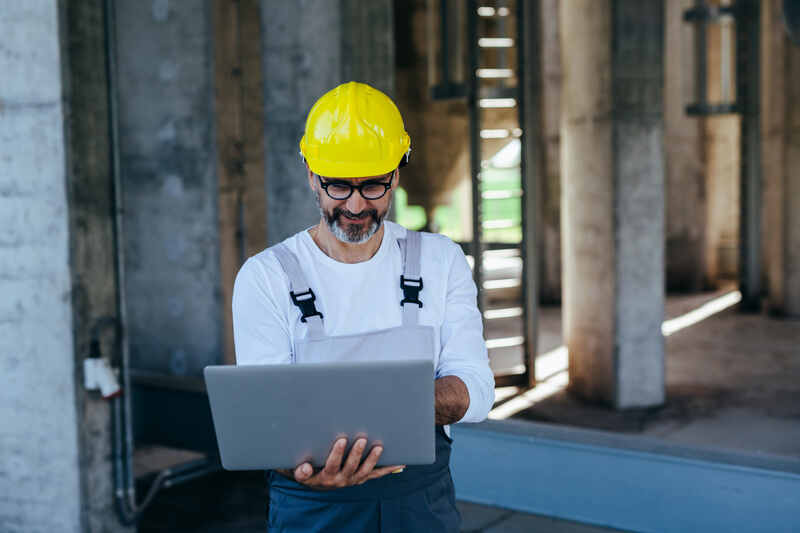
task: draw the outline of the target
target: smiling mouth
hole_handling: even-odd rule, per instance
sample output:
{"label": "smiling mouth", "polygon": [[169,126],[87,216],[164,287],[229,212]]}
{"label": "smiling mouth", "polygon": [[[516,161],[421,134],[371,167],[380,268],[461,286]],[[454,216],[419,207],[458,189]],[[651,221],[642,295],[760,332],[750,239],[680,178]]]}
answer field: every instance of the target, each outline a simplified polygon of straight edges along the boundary
{"label": "smiling mouth", "polygon": [[372,216],[369,212],[358,215],[348,214],[350,213],[340,212],[341,216],[347,220],[356,221],[360,222],[361,221],[368,219]]}

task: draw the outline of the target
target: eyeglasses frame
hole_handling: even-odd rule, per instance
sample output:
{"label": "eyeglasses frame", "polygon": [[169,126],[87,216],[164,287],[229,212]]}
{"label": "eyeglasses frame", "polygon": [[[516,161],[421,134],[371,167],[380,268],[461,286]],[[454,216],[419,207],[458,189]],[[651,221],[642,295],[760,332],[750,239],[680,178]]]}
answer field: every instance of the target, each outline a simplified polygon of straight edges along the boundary
{"label": "eyeglasses frame", "polygon": [[[391,189],[397,169],[394,169],[391,174],[389,182],[383,182],[375,180],[369,180],[357,185],[342,180],[334,182],[324,182],[319,174],[315,174],[317,177],[321,187],[323,188],[327,196],[332,199],[338,201],[345,201],[351,197],[355,189],[357,189],[362,198],[369,201],[379,200],[385,196],[387,192]],[[369,185],[383,185],[385,188],[384,192],[376,198],[367,198],[363,192],[363,187],[368,186]],[[349,194],[343,198],[334,198],[328,191],[328,187],[331,185],[348,186],[350,190]],[[386,175],[382,178],[385,179]]]}

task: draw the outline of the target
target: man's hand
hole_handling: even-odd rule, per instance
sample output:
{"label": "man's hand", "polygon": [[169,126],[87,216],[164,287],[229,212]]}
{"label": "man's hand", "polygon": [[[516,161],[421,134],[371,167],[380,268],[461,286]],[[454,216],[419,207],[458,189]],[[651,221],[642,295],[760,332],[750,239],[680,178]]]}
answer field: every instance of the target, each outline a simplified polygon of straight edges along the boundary
{"label": "man's hand", "polygon": [[342,463],[347,443],[347,438],[340,438],[335,443],[327,459],[324,467],[315,474],[311,464],[307,462],[300,465],[294,470],[294,479],[301,484],[320,490],[327,490],[362,484],[369,480],[379,478],[405,467],[403,465],[388,466],[376,469],[375,466],[383,450],[382,446],[378,445],[374,446],[362,463],[361,459],[367,443],[366,438],[359,438],[353,446],[344,464]]}

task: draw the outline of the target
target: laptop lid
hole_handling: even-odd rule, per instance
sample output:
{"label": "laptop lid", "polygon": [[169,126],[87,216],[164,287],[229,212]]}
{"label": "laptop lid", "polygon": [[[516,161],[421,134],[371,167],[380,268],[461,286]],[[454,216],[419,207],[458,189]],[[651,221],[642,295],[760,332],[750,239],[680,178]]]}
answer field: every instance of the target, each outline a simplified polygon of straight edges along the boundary
{"label": "laptop lid", "polygon": [[348,450],[357,436],[368,437],[367,452],[375,443],[382,443],[384,450],[378,464],[432,464],[435,460],[434,370],[432,360],[420,360],[274,365],[207,366],[204,373],[222,465],[227,470],[253,470],[294,467],[308,460],[316,467],[323,465],[335,440],[342,436],[348,437]]}

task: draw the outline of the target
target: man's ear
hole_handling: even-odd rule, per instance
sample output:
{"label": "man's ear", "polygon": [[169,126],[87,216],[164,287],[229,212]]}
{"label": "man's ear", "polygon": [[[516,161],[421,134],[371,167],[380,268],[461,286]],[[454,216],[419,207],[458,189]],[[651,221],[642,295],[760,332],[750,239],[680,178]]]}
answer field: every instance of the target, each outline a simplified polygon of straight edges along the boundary
{"label": "man's ear", "polygon": [[309,166],[307,162],[305,164],[307,172],[307,177],[309,186],[312,191],[315,191],[314,182],[314,175]]}

